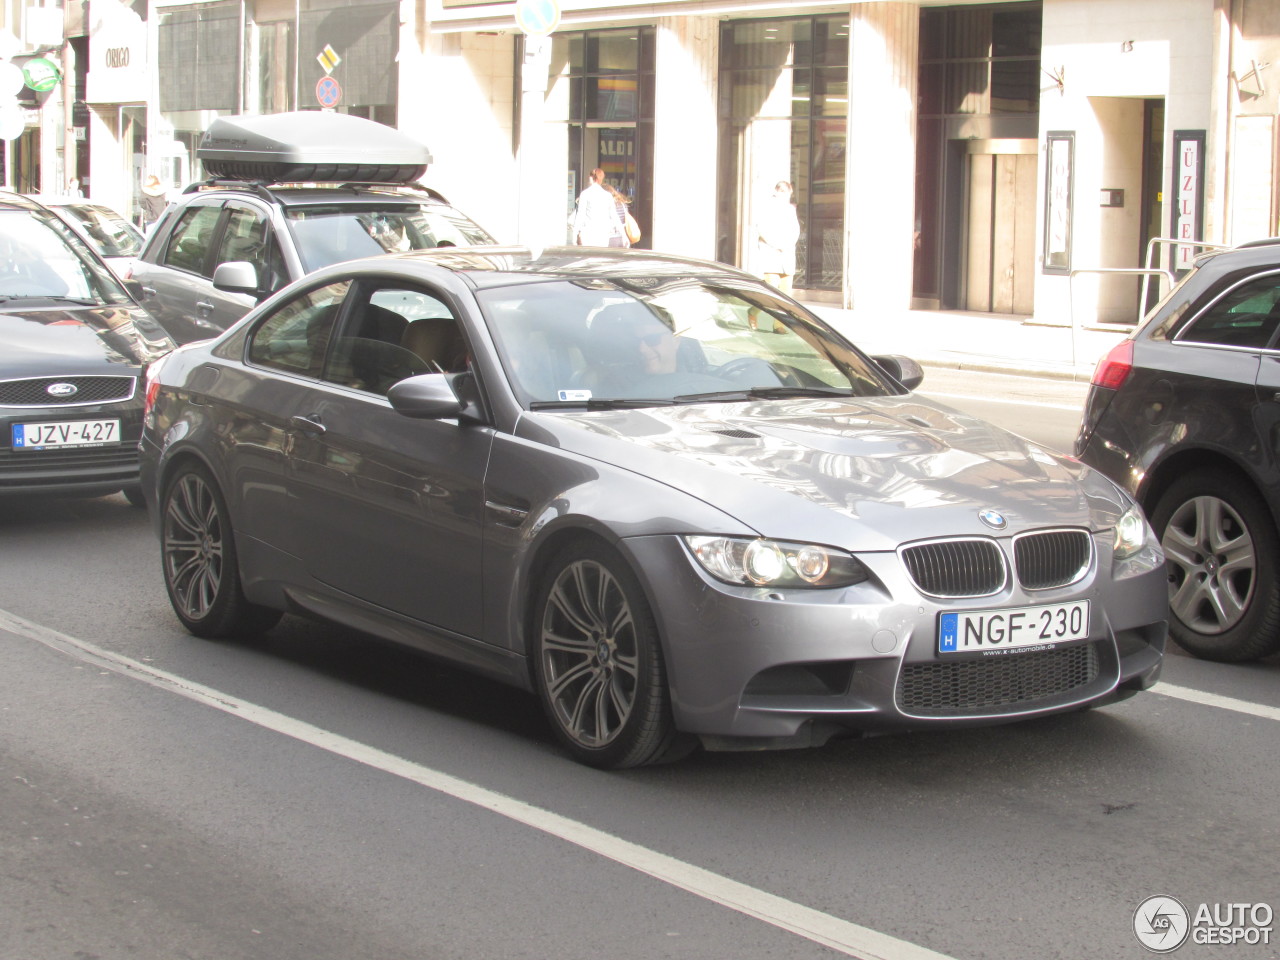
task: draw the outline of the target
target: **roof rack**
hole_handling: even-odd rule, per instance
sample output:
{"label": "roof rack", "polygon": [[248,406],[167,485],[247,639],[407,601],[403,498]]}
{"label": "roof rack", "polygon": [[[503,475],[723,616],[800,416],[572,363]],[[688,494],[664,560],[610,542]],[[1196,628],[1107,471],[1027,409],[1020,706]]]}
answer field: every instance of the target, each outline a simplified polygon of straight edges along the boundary
{"label": "roof rack", "polygon": [[379,190],[417,191],[432,199],[445,203],[450,202],[440,191],[417,182],[403,183],[387,183],[379,181],[283,181],[218,177],[212,177],[191,183],[183,189],[182,193],[197,193],[208,189],[226,188],[247,190],[269,202],[280,202],[273,190],[320,186],[348,190],[355,192]]}

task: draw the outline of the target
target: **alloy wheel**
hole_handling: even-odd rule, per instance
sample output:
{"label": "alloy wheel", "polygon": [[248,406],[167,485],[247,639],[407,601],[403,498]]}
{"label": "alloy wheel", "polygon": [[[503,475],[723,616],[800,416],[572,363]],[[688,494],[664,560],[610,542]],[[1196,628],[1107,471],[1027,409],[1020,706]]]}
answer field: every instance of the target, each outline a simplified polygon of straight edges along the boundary
{"label": "alloy wheel", "polygon": [[1202,495],[1187,500],[1175,509],[1164,531],[1162,542],[1169,563],[1170,581],[1170,603],[1173,613],[1189,628],[1203,634],[1220,634],[1234,627],[1247,613],[1257,578],[1258,560],[1250,531],[1232,505],[1216,496]]}
{"label": "alloy wheel", "polygon": [[565,566],[551,585],[543,612],[541,628],[541,653],[545,692],[559,725],[571,739],[584,747],[597,748],[613,742],[634,710],[640,680],[637,629],[633,610],[620,583],[606,567],[596,561],[580,559]]}
{"label": "alloy wheel", "polygon": [[165,505],[163,533],[163,549],[165,573],[173,598],[181,613],[191,620],[200,620],[207,617],[218,598],[223,579],[224,545],[222,521],[213,492],[198,473],[188,472],[179,478],[171,490]]}

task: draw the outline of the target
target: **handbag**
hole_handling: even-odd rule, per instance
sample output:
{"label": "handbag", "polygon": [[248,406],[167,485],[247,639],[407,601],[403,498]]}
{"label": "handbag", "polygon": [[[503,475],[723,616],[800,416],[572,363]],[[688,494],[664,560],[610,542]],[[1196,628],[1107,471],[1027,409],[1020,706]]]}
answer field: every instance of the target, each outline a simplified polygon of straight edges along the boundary
{"label": "handbag", "polygon": [[637,222],[628,210],[624,215],[624,230],[628,241],[633,244],[638,242],[642,238],[642,233]]}

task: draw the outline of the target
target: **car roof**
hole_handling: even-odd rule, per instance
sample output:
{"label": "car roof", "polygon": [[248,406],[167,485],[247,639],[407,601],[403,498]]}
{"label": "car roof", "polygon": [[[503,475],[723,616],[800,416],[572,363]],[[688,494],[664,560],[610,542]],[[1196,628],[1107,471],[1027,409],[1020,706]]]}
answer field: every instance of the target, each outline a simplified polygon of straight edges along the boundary
{"label": "car roof", "polygon": [[[416,262],[426,262],[465,278],[474,288],[483,289],[527,283],[537,279],[634,280],[650,287],[661,286],[664,279],[696,277],[759,283],[758,278],[727,264],[644,250],[585,248],[578,246],[549,247],[538,250],[515,246],[498,247],[476,246],[425,249],[355,261],[363,269],[373,271],[394,263],[404,267]],[[349,262],[327,269],[339,273],[353,265]]]}
{"label": "car roof", "polygon": [[27,196],[7,191],[0,191],[0,204],[12,208],[20,208],[29,211],[44,211],[44,207],[38,202]]}

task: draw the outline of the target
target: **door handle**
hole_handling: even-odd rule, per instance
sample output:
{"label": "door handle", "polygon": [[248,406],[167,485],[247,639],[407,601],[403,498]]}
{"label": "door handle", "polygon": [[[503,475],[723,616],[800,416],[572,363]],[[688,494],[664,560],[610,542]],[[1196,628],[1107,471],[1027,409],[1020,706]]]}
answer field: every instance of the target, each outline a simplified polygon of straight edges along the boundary
{"label": "door handle", "polygon": [[326,430],[325,426],[319,421],[318,415],[305,416],[299,415],[291,418],[290,425],[309,435],[318,436],[323,435]]}
{"label": "door handle", "polygon": [[196,308],[202,313],[207,314],[212,312],[214,308],[214,304],[206,301],[197,301],[195,304]]}
{"label": "door handle", "polygon": [[154,297],[156,294],[156,289],[151,287],[145,286],[141,286],[140,288],[145,297],[150,298]]}

